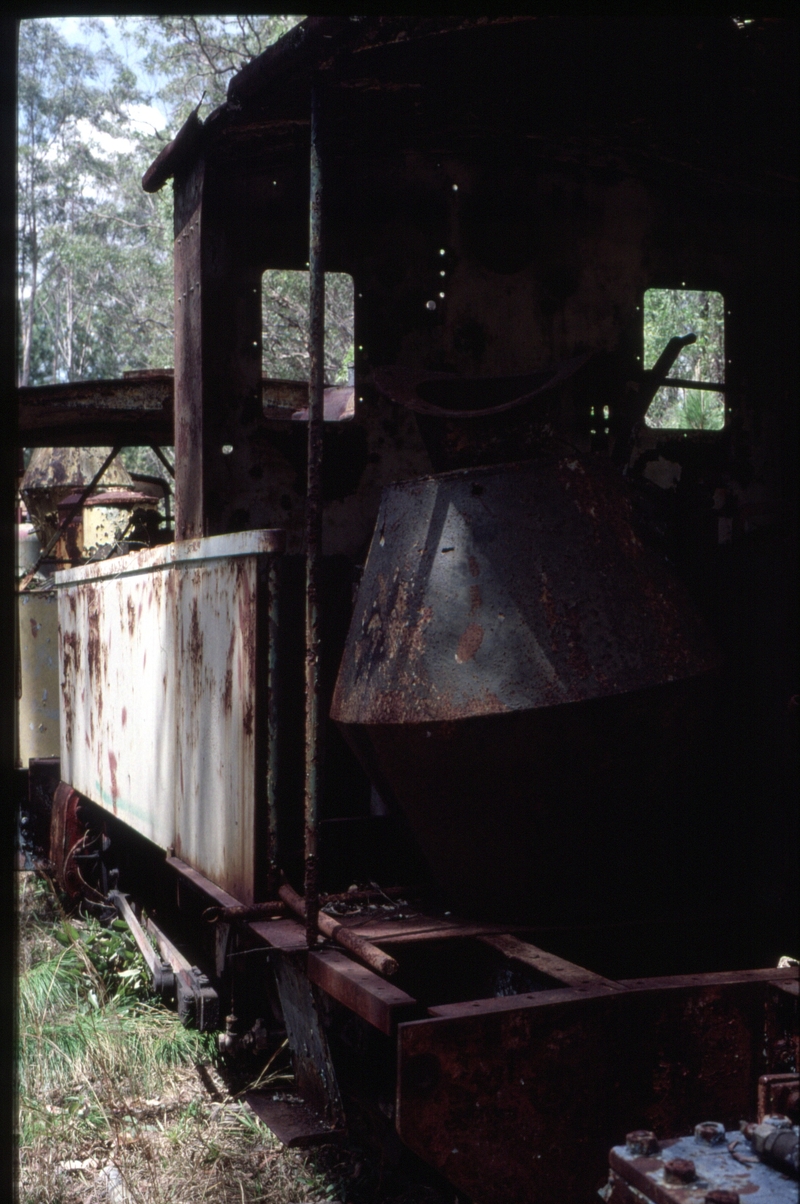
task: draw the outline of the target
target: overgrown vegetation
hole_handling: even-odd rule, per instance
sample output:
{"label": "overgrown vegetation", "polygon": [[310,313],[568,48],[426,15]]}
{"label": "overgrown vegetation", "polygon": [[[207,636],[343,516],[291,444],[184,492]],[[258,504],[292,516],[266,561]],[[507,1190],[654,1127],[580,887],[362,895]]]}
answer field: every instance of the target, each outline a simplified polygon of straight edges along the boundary
{"label": "overgrown vegetation", "polygon": [[[308,349],[309,272],[267,270],[262,278],[262,369],[265,376],[280,379],[308,380],[310,373]],[[325,273],[325,321],[324,374],[327,385],[346,384],[348,379],[348,366],[354,362],[353,279],[344,273]]]}
{"label": "overgrown vegetation", "polygon": [[[433,1183],[433,1176],[356,1144],[322,1146],[307,1154],[282,1147],[241,1098],[250,1085],[231,1078],[217,1059],[215,1039],[184,1028],[176,1015],[151,997],[145,965],[126,926],[117,920],[105,928],[94,918],[67,915],[51,882],[32,873],[18,874],[19,935],[18,1082],[19,1122],[19,1204],[337,1204],[453,1204],[458,1195]],[[287,1065],[280,1053],[257,1074],[259,1090],[287,1086]]]}
{"label": "overgrown vegetation", "polygon": [[108,1200],[118,1204],[166,1204],[173,1201],[204,1201],[210,1204],[288,1204],[336,1198],[335,1182],[296,1152],[284,1150],[241,1100],[230,1094],[216,1066],[213,1039],[183,1028],[177,1017],[150,998],[144,964],[121,920],[103,928],[95,919],[66,916],[49,881],[21,873],[19,897],[20,949],[18,1029],[20,1204],[88,1204]]}

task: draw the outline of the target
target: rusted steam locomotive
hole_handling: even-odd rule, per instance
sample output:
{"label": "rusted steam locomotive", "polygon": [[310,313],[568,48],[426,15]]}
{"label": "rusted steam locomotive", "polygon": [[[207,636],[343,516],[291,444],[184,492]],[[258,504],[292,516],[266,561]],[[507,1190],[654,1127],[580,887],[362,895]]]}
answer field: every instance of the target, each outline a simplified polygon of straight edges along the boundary
{"label": "rusted steam locomotive", "polygon": [[[163,931],[158,971],[203,1025],[223,1027],[230,1047],[261,1020],[285,1025],[304,1106],[266,1098],[253,1104],[287,1140],[343,1130],[351,1108],[373,1108],[410,1148],[478,1203],[588,1201],[606,1177],[608,1149],[636,1127],[678,1136],[709,1115],[729,1129],[751,1113],[760,1076],[797,1072],[797,982],[793,970],[773,968],[796,939],[792,829],[796,447],[793,134],[791,32],[784,21],[515,18],[310,18],[242,70],[205,123],[192,116],[143,177],[149,191],[173,179],[175,224],[175,407],[137,404],[137,380],[112,415],[86,398],[68,437],[56,394],[23,396],[24,440],[174,443],[176,542],[59,573],[61,755],[51,854],[69,884],[83,815],[103,816],[119,886],[194,935],[197,957],[187,960]],[[261,276],[268,268],[310,273],[310,382],[275,381],[262,374]],[[715,380],[690,375],[683,357],[696,332],[676,329],[651,363],[642,336],[649,291],[720,295],[725,352]],[[325,272],[347,272],[354,281],[355,361],[352,385],[325,387],[323,305]],[[654,421],[652,405],[668,389],[719,396],[719,422]]]}

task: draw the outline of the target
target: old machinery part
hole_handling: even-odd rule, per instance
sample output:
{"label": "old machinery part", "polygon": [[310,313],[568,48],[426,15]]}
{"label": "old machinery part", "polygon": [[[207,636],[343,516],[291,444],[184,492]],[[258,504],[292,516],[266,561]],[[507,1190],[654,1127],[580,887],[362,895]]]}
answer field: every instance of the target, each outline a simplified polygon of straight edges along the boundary
{"label": "old machinery part", "polygon": [[20,585],[20,592],[24,591],[34,577],[40,565],[46,558],[55,546],[59,539],[114,460],[122,448],[118,446],[112,449],[88,485],[83,488],[74,502],[59,520],[56,529],[47,541],[38,556],[36,563],[23,579]]}
{"label": "old machinery part", "polygon": [[[658,1141],[654,1133],[648,1133],[646,1146],[634,1139],[640,1134],[628,1134],[625,1145],[612,1148],[609,1157],[610,1172],[608,1182],[599,1195],[608,1204],[737,1204],[754,1196],[765,1204],[794,1204],[797,1198],[797,1183],[784,1172],[797,1175],[790,1163],[774,1161],[770,1166],[753,1156],[741,1132],[725,1132],[725,1126],[714,1121],[697,1124],[693,1136]],[[797,1131],[786,1118],[775,1118],[784,1125],[742,1126],[749,1142],[776,1149],[776,1139],[783,1135],[781,1150],[793,1139],[796,1159]]]}
{"label": "old machinery part", "polygon": [[743,1125],[741,1130],[756,1154],[765,1162],[797,1178],[798,1174],[798,1154],[800,1138],[800,1131],[787,1116],[779,1114],[768,1114],[759,1123]]}
{"label": "old machinery part", "polygon": [[240,1025],[237,1016],[232,1013],[225,1017],[225,1030],[218,1035],[218,1049],[229,1062],[241,1062],[261,1054],[276,1045],[275,1034],[265,1024],[263,1018],[257,1018],[249,1029],[243,1033],[239,1031]]}
{"label": "old machinery part", "polygon": [[[592,859],[576,831],[601,827],[597,810],[613,800],[616,816],[628,815],[627,831],[673,812],[676,787],[665,793],[664,783],[682,772],[675,755],[702,694],[696,679],[719,663],[703,624],[674,572],[639,538],[625,484],[609,465],[575,456],[447,473],[388,486],[383,495],[330,710],[380,793],[402,809],[440,884],[461,912],[506,920],[564,923],[575,901],[575,879],[589,880],[598,860],[622,856],[622,837]],[[608,872],[596,890],[598,907],[609,906]],[[641,837],[634,854],[642,861]],[[650,795],[643,817],[642,794]]]}
{"label": "old machinery part", "polygon": [[116,890],[111,890],[108,895],[108,899],[116,908],[120,916],[128,926],[146,963],[152,979],[154,990],[163,997],[172,995],[175,990],[176,982],[172,967],[158,957],[125,895]]}
{"label": "old machinery part", "polygon": [[[378,973],[387,976],[395,974],[399,968],[396,960],[362,937],[357,935],[322,911],[318,911],[315,929],[315,945],[317,937],[317,929],[323,934],[350,951]],[[307,911],[305,902],[287,883],[279,888],[280,898],[301,918],[307,919]]]}
{"label": "old machinery part", "polygon": [[[215,1031],[219,1026],[219,998],[207,975],[187,960],[153,921],[148,917],[143,928],[126,896],[117,890],[111,890],[108,897],[128,926],[148,966],[155,990],[164,997],[174,995],[179,1016],[184,1026],[192,1025],[202,1032]],[[159,948],[160,959],[148,938],[148,933],[154,938]]]}
{"label": "old machinery part", "polygon": [[481,469],[457,471],[389,486],[384,492],[359,591],[332,707],[332,716],[343,725],[425,724],[547,708],[625,693],[690,677],[714,667],[718,660],[700,619],[674,574],[638,537],[624,483],[603,463],[567,457]]}
{"label": "old machinery part", "polygon": [[200,1032],[213,1032],[219,1028],[219,999],[207,976],[198,967],[194,966],[189,969],[180,969],[175,977],[175,989],[178,1015],[184,1025],[196,1027]]}
{"label": "old machinery part", "polygon": [[71,899],[77,899],[83,894],[85,883],[74,855],[83,849],[89,832],[80,812],[81,796],[69,785],[61,780],[56,788],[50,818],[49,858],[54,867],[56,879],[59,885]]}

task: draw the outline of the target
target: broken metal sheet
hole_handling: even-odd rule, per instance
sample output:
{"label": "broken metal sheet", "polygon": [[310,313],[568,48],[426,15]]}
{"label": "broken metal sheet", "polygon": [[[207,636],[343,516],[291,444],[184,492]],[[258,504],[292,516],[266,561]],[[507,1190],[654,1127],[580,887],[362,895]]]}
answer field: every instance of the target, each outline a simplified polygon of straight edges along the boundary
{"label": "broken metal sheet", "polygon": [[334,1130],[324,1122],[319,1114],[297,1097],[281,1093],[270,1094],[252,1091],[245,1094],[245,1101],[251,1109],[283,1145],[292,1148],[306,1148],[330,1142],[340,1135],[339,1130]]}
{"label": "broken metal sheet", "polygon": [[257,557],[281,548],[281,531],[254,531],[165,546],[58,573],[61,668],[61,776],[77,790],[164,849],[173,849],[176,855],[242,902],[253,902],[257,854],[256,839],[258,717],[256,691]]}

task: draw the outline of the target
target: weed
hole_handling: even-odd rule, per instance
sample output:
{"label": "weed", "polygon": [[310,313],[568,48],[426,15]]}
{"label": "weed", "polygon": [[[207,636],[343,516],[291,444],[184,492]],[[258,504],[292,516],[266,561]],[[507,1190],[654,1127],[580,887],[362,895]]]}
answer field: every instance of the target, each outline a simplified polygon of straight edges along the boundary
{"label": "weed", "polygon": [[[66,916],[50,883],[21,873],[19,915],[20,940],[18,1045],[20,1204],[102,1204],[110,1200],[134,1204],[302,1204],[337,1200],[351,1204],[445,1204],[440,1193],[395,1182],[362,1151],[326,1146],[309,1155],[282,1147],[239,1097],[247,1090],[272,1087],[288,1080],[286,1043],[275,1051],[256,1079],[234,1095],[229,1093],[216,1065],[214,1038],[187,1029],[150,994],[145,966],[126,926],[116,922],[104,929],[95,919]],[[212,1103],[208,1085],[221,1084]]]}

